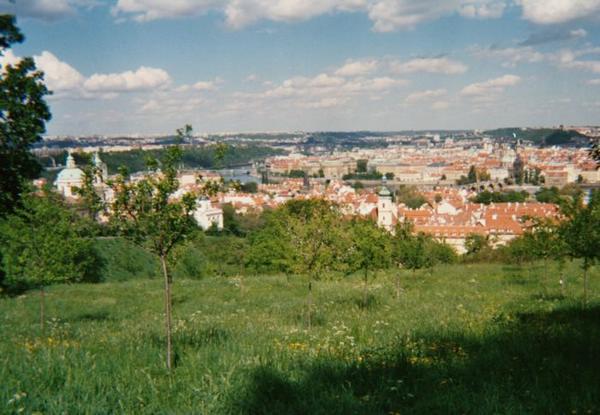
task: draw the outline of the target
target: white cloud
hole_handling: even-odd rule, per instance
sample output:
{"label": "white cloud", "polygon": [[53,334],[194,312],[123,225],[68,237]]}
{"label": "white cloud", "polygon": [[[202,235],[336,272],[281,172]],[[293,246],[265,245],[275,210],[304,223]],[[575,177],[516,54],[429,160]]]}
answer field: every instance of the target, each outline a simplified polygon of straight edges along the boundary
{"label": "white cloud", "polygon": [[468,1],[470,2],[465,2],[460,6],[459,13],[464,17],[485,19],[498,18],[502,16],[506,7],[506,3],[503,1]]}
{"label": "white cloud", "polygon": [[600,15],[600,0],[518,0],[522,8],[524,18],[538,24],[552,24],[561,23],[577,19]]}
{"label": "white cloud", "polygon": [[123,15],[132,17],[134,20],[142,22],[166,18],[186,17],[192,15],[199,15],[205,13],[214,8],[220,7],[218,6],[224,2],[217,0],[170,0],[166,1],[154,0],[118,0],[117,4],[112,8],[113,14],[118,16]]}
{"label": "white cloud", "polygon": [[317,101],[301,103],[300,106],[305,108],[312,109],[318,109],[331,108],[339,106],[344,104],[349,100],[346,98],[332,97],[330,98],[323,98]]}
{"label": "white cloud", "polygon": [[308,81],[307,85],[310,87],[322,88],[337,87],[344,84],[345,80],[343,78],[332,76],[324,73],[318,75],[312,79]]}
{"label": "white cloud", "polygon": [[[214,10],[222,14],[227,25],[234,29],[239,29],[263,20],[282,22],[290,22],[306,20],[321,15],[342,12],[357,12],[366,13],[373,23],[373,31],[384,32],[411,29],[420,24],[446,16],[458,14],[466,18],[489,19],[501,17],[509,6],[516,5],[521,7],[523,18],[538,24],[554,24],[582,18],[587,18],[600,15],[600,0],[341,0],[118,0],[111,9],[113,14],[117,19],[127,18],[142,22],[168,18],[176,18],[202,15]],[[4,4],[0,5],[0,12],[15,13],[19,15],[36,17],[51,20],[75,13],[82,4],[96,4],[99,0],[18,0],[13,5],[4,0]]]}
{"label": "white cloud", "polygon": [[[46,85],[54,94],[54,98],[60,98],[69,94],[79,94],[85,77],[74,68],[68,64],[59,60],[55,55],[48,51],[44,51],[39,55],[33,56],[37,69],[44,71],[44,80]],[[0,65],[4,66],[8,64],[13,65],[17,64],[22,58],[17,56],[10,49],[5,51],[3,56],[0,59]]]}
{"label": "white cloud", "polygon": [[114,16],[131,18],[138,21],[149,21],[158,19],[184,17],[204,14],[212,10],[222,13],[228,26],[235,29],[240,29],[261,20],[268,20],[280,22],[289,22],[305,20],[321,15],[339,12],[360,12],[367,13],[373,23],[373,29],[382,33],[401,29],[410,29],[421,23],[457,12],[466,17],[475,18],[496,18],[501,16],[506,6],[506,0],[329,0],[172,0],[168,1],[152,0],[119,0],[112,9]]}
{"label": "white cloud", "polygon": [[407,85],[409,81],[388,77],[379,77],[370,79],[362,78],[357,78],[350,81],[343,85],[342,89],[347,92],[354,93],[363,93],[376,92],[380,93],[384,92],[388,92],[392,89]]}
{"label": "white cloud", "polygon": [[535,63],[543,61],[545,59],[545,55],[528,46],[521,47],[499,48],[480,48],[476,47],[471,50],[474,56],[481,58],[487,58],[501,61],[501,65],[505,67],[513,67],[520,63]]}
{"label": "white cloud", "polygon": [[458,61],[455,61],[444,57],[442,58],[420,58],[414,59],[404,62],[396,61],[391,63],[391,69],[394,73],[403,74],[418,72],[433,73],[437,73],[450,75],[461,74],[467,71],[468,67],[464,64]]}
{"label": "white cloud", "polygon": [[435,101],[431,106],[432,109],[435,110],[444,110],[450,107],[450,103],[446,101]]}
{"label": "white cloud", "polygon": [[138,114],[143,115],[159,115],[163,116],[167,115],[174,116],[178,115],[185,116],[193,112],[207,102],[199,97],[186,97],[184,98],[176,94],[171,94],[168,96],[159,98],[161,99],[153,98],[146,100],[138,100],[138,104],[141,104],[137,111]]}
{"label": "white cloud", "polygon": [[135,71],[126,71],[121,73],[101,74],[94,74],[87,79],[84,83],[84,88],[88,91],[97,92],[122,92],[148,90],[163,87],[169,84],[171,80],[167,72],[162,69],[147,67],[142,66]]}
{"label": "white cloud", "polygon": [[[33,57],[37,68],[44,72],[44,80],[48,88],[53,92],[52,99],[73,98],[94,98],[113,99],[121,92],[144,91],[149,91],[163,88],[171,83],[171,79],[167,72],[162,69],[141,67],[135,71],[127,71],[119,73],[105,74],[94,74],[87,78],[69,64],[62,61],[50,51],[44,51],[40,54]],[[13,51],[8,49],[0,59],[0,65],[17,63],[21,58],[14,55]]]}
{"label": "white cloud", "polygon": [[560,67],[566,69],[575,69],[587,71],[595,73],[600,73],[600,60],[593,60],[587,59],[583,60],[577,59],[584,56],[591,55],[600,54],[600,47],[592,47],[573,51],[569,49],[562,50],[555,54],[550,58]]}
{"label": "white cloud", "polygon": [[199,91],[213,91],[218,88],[217,87],[215,82],[211,81],[200,81],[193,84],[192,88]]}
{"label": "white cloud", "polygon": [[519,76],[508,74],[501,77],[477,83],[470,84],[462,89],[461,95],[476,98],[486,98],[503,92],[508,87],[517,85],[522,80]]}
{"label": "white cloud", "polygon": [[33,56],[37,67],[45,73],[45,81],[49,89],[56,92],[57,94],[75,91],[80,88],[84,81],[85,77],[74,68],[68,64],[59,60],[55,55],[48,51],[43,51],[41,55]]}
{"label": "white cloud", "polygon": [[374,30],[380,32],[388,32],[400,29],[412,29],[417,25],[424,22],[436,19],[445,14],[451,13],[459,6],[458,1],[421,0],[417,1],[407,0],[378,0],[371,3],[369,7],[369,16],[374,23]]}
{"label": "white cloud", "polygon": [[564,63],[562,66],[566,68],[578,69],[587,71],[595,73],[600,73],[600,61],[596,60],[575,60],[570,62]]}
{"label": "white cloud", "polygon": [[224,8],[224,12],[226,17],[226,22],[230,27],[238,29],[263,19],[286,22],[305,20],[320,15],[340,11],[349,11],[358,10],[365,7],[369,0],[229,0]]}
{"label": "white cloud", "polygon": [[8,0],[3,0],[0,4],[0,13],[14,14],[18,16],[38,18],[44,20],[56,20],[71,15],[75,13],[75,9],[71,2],[66,0],[18,0],[10,3]]}
{"label": "white cloud", "polygon": [[434,90],[429,90],[414,92],[408,95],[405,101],[408,103],[414,103],[430,99],[439,97],[445,95],[448,91],[445,89],[438,89]]}
{"label": "white cloud", "polygon": [[[254,109],[257,105],[264,109],[273,106],[277,108],[286,107],[294,107],[313,109],[338,107],[362,99],[372,100],[386,95],[398,88],[408,84],[407,80],[385,76],[373,77],[358,76],[346,77],[338,76],[339,69],[329,73],[322,73],[312,77],[292,77],[278,84],[269,83],[265,91],[248,93],[238,92],[233,95],[237,103],[236,108],[246,107]],[[351,73],[356,74],[365,72],[362,66],[359,71],[356,66],[351,68],[344,64],[342,73]]]}
{"label": "white cloud", "polygon": [[377,69],[378,65],[378,60],[358,60],[356,61],[348,61],[341,67],[335,71],[335,75],[347,77],[362,76],[367,75],[373,72]]}
{"label": "white cloud", "polygon": [[592,79],[587,81],[587,84],[592,85],[600,85],[600,79]]}

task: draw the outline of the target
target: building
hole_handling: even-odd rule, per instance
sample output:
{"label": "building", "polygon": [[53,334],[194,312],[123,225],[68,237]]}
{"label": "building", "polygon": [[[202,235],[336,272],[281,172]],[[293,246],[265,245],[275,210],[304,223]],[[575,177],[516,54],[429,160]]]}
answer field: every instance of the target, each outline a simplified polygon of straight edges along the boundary
{"label": "building", "polygon": [[391,192],[384,185],[379,192],[379,196],[377,204],[377,220],[378,226],[382,227],[387,230],[391,232],[395,223],[396,219],[394,215],[396,209],[396,205],[392,201],[392,197]]}
{"label": "building", "polygon": [[83,183],[83,178],[84,174],[82,170],[78,168],[71,153],[68,153],[66,161],[66,167],[60,171],[54,184],[60,193],[66,198],[76,198],[79,196],[74,192],[75,188],[81,187]]}
{"label": "building", "polygon": [[207,198],[199,198],[197,201],[197,205],[196,209],[193,213],[193,216],[197,223],[203,230],[207,230],[214,226],[219,230],[223,229],[223,210],[220,208],[212,207],[211,201]]}
{"label": "building", "polygon": [[102,161],[98,152],[95,152],[93,156],[92,160],[97,172],[96,176],[94,180],[95,185],[101,185],[102,183],[106,183],[108,176],[108,168],[106,164]]}

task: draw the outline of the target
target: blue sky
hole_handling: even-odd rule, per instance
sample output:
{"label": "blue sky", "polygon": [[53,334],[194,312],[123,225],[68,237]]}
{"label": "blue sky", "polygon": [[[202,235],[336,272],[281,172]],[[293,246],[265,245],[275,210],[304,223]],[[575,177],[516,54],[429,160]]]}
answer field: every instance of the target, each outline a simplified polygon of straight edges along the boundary
{"label": "blue sky", "polygon": [[111,0],[0,0],[0,12],[16,13],[27,42],[4,54],[3,65],[25,56],[34,56],[54,94],[49,100],[54,118],[48,125],[48,134],[168,133],[189,122],[197,132],[238,131],[451,129],[600,123],[600,0]]}

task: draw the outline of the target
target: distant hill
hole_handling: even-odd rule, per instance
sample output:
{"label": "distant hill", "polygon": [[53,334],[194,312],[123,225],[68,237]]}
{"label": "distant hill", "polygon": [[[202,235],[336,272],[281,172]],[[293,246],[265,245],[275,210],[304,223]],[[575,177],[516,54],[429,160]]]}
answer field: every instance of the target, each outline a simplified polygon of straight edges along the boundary
{"label": "distant hill", "polygon": [[588,142],[588,138],[578,132],[573,130],[569,130],[545,128],[514,128],[501,128],[492,130],[484,131],[484,134],[499,139],[513,139],[516,135],[516,139],[533,142],[533,144],[550,146],[557,145],[580,145],[585,146]]}

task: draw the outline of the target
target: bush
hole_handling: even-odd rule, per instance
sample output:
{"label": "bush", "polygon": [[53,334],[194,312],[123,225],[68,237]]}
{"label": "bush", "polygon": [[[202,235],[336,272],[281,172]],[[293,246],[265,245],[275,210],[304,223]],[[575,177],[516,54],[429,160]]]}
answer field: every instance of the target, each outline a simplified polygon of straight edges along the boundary
{"label": "bush", "polygon": [[2,265],[5,274],[4,283],[5,288],[10,291],[38,288],[57,283],[76,282],[99,282],[102,277],[103,261],[94,247],[94,240],[84,233],[89,228],[83,219],[67,208],[57,194],[46,193],[42,195],[26,195],[23,199],[23,206],[0,223],[0,234]]}

